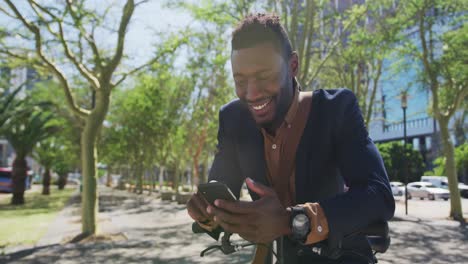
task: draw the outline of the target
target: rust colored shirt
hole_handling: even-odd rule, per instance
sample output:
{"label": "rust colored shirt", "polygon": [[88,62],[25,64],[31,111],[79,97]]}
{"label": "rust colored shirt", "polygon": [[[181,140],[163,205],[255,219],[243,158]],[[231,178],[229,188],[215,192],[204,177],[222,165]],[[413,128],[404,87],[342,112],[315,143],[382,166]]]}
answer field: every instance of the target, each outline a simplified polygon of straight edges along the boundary
{"label": "rust colored shirt", "polygon": [[[277,130],[274,136],[269,134],[265,129],[261,128],[264,139],[264,150],[267,169],[267,177],[272,187],[276,192],[284,207],[295,206],[295,158],[297,147],[307,120],[310,105],[305,102],[305,93],[301,92],[297,89],[295,89],[293,100],[283,122]],[[328,234],[328,227],[327,220],[323,211],[318,203],[307,203],[299,206],[304,206],[311,222],[311,231],[307,237],[306,244],[310,244],[318,242],[327,238]],[[307,111],[299,113],[297,111]]]}

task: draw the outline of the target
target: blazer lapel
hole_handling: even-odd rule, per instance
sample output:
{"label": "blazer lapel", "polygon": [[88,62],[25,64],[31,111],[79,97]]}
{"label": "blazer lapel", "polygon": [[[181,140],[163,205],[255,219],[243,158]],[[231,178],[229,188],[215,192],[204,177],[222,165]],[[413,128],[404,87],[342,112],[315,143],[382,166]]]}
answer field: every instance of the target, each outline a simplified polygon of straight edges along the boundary
{"label": "blazer lapel", "polygon": [[[267,179],[266,174],[266,163],[264,153],[264,141],[263,136],[261,132],[257,127],[254,122],[255,121],[249,119],[249,122],[246,122],[246,126],[240,130],[243,132],[239,134],[238,149],[238,157],[240,165],[243,175],[245,178],[249,177],[255,181],[268,186],[270,185]],[[255,201],[258,197],[255,193],[251,193],[251,194]]]}

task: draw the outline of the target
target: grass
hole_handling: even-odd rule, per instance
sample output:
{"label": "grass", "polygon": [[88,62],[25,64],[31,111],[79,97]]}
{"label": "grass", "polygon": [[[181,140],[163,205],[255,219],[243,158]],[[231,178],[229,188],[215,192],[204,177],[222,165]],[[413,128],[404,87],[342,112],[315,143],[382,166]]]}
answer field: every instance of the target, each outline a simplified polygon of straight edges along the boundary
{"label": "grass", "polygon": [[25,205],[15,206],[10,205],[10,197],[0,200],[0,249],[7,246],[24,245],[33,245],[43,236],[51,222],[69,199],[75,189],[67,188],[61,191],[51,186],[51,193],[49,196],[43,195],[38,192],[33,192],[29,191],[25,193]]}

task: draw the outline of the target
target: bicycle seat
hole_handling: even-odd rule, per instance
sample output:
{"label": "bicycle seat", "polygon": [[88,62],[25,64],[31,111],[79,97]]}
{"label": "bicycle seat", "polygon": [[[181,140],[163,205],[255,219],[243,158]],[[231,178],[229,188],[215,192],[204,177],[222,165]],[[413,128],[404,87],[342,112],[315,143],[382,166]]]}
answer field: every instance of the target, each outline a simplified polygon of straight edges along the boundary
{"label": "bicycle seat", "polygon": [[371,246],[372,250],[378,253],[385,253],[388,248],[389,248],[391,240],[390,241],[388,222],[384,221],[386,222],[377,222],[370,225],[361,231],[360,233],[365,234]]}

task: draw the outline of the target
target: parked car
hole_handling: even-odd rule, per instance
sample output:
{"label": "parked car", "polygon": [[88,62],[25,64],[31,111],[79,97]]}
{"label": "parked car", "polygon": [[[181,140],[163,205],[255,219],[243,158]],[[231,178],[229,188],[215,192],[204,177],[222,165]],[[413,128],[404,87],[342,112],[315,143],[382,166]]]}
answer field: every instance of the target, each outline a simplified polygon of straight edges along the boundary
{"label": "parked car", "polygon": [[[2,192],[11,193],[13,185],[12,180],[12,168],[10,167],[0,167],[0,192]],[[30,189],[31,187],[31,179],[32,171],[28,171],[28,175],[25,180],[25,185],[26,189]]]}
{"label": "parked car", "polygon": [[[447,177],[443,176],[422,176],[421,179],[422,182],[429,182],[436,186],[437,187],[445,189],[448,189],[448,181]],[[461,196],[465,198],[468,198],[468,186],[463,183],[459,183],[458,186],[459,191]]]}
{"label": "parked car", "polygon": [[403,183],[399,182],[390,182],[390,187],[391,185],[392,192],[394,196],[403,196],[405,192],[405,187]]}
{"label": "parked car", "polygon": [[449,191],[446,189],[436,187],[436,186],[429,182],[412,182],[414,183],[410,183],[407,185],[408,195],[408,199],[411,199],[413,197],[418,197],[422,199],[426,198],[430,200],[441,199],[448,200],[450,197]]}
{"label": "parked car", "polygon": [[459,183],[458,185],[461,197],[466,198],[468,198],[468,185],[467,185],[463,183]]}

